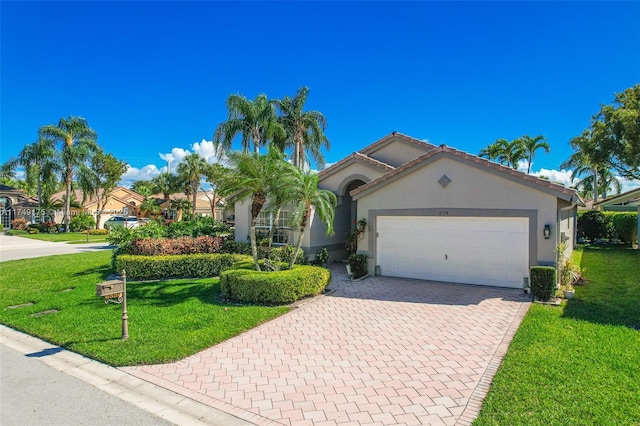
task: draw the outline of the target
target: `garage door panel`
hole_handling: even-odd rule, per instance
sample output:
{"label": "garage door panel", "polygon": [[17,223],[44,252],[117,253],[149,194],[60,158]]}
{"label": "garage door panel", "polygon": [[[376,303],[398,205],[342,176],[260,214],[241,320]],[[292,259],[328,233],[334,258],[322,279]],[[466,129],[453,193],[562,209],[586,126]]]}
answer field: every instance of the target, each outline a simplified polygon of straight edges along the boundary
{"label": "garage door panel", "polygon": [[377,221],[377,263],[380,267],[383,275],[453,282],[471,283],[521,288],[523,277],[528,277],[528,218],[506,218],[396,217],[379,217]]}

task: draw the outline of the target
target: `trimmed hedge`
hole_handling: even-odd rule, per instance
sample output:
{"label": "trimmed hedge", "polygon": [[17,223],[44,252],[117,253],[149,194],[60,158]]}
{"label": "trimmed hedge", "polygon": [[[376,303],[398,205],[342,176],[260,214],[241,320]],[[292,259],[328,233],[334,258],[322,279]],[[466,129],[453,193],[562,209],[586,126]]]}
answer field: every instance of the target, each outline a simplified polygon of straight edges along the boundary
{"label": "trimmed hedge", "polygon": [[532,295],[542,301],[548,301],[555,295],[556,287],[556,271],[555,267],[547,266],[532,266],[530,271],[531,283],[530,283]]}
{"label": "trimmed hedge", "polygon": [[231,269],[224,272],[220,275],[220,288],[224,297],[242,302],[258,304],[284,304],[291,303],[304,297],[317,295],[324,290],[331,280],[331,272],[327,269],[315,266],[295,265],[293,269],[269,272],[246,269]]}
{"label": "trimmed hedge", "polygon": [[118,272],[124,269],[129,279],[142,280],[173,278],[202,278],[219,276],[222,271],[231,267],[237,263],[251,260],[251,256],[232,254],[199,254],[181,255],[147,256],[120,254],[115,261],[115,268]]}
{"label": "trimmed hedge", "polygon": [[197,237],[183,237],[172,239],[165,238],[161,239],[147,238],[133,240],[127,251],[127,254],[148,256],[169,255],[195,254],[210,253],[217,253],[221,251],[223,241],[222,237],[201,236]]}
{"label": "trimmed hedge", "polygon": [[604,239],[617,238],[626,243],[630,244],[637,240],[637,226],[638,216],[637,212],[625,212],[601,211],[591,210],[578,213],[577,231],[579,236],[593,242],[598,239]]}

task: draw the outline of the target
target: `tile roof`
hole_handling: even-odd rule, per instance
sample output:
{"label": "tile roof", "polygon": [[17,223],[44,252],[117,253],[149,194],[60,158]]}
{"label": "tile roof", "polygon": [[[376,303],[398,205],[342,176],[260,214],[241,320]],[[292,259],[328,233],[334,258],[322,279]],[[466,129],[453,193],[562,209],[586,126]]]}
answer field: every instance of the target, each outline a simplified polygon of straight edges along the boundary
{"label": "tile roof", "polygon": [[350,164],[356,161],[361,161],[372,165],[382,169],[388,171],[394,170],[394,167],[390,165],[375,159],[359,152],[355,152],[350,155],[346,157],[338,162],[323,170],[318,173],[319,179],[325,178],[341,170]]}
{"label": "tile roof", "polygon": [[528,184],[538,189],[553,193],[560,198],[567,200],[580,201],[579,197],[574,189],[567,188],[562,185],[521,172],[511,168],[459,150],[443,145],[442,145],[432,150],[370,182],[355,189],[351,193],[352,196],[368,192],[373,188],[382,183],[403,174],[408,170],[421,163],[440,155],[448,155],[472,163],[476,165],[494,170],[517,182]]}
{"label": "tile roof", "polygon": [[384,137],[370,145],[359,151],[360,152],[366,155],[369,155],[390,143],[395,139],[398,139],[403,141],[417,146],[423,148],[430,150],[436,148],[436,145],[431,144],[423,141],[395,131],[390,134]]}

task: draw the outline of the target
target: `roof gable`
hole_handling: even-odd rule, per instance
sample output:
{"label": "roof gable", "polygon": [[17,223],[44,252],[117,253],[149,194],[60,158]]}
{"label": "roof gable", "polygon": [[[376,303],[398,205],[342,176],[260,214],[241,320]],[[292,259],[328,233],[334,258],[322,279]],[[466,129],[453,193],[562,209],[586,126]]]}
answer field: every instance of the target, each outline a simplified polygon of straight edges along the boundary
{"label": "roof gable", "polygon": [[373,166],[380,169],[385,172],[394,170],[394,167],[363,154],[359,152],[355,152],[342,160],[319,172],[318,176],[320,181],[338,172],[355,163],[360,163]]}
{"label": "roof gable", "polygon": [[459,161],[488,172],[497,174],[505,178],[532,188],[554,195],[558,198],[568,201],[576,201],[580,200],[575,190],[563,186],[513,169],[456,149],[443,145],[428,152],[375,180],[355,189],[351,193],[355,200],[407,175],[420,168],[427,166],[440,158],[445,157]]}
{"label": "roof gable", "polygon": [[361,150],[359,152],[363,154],[395,167],[398,167],[423,154],[436,148],[436,146],[420,140],[397,132],[393,132]]}

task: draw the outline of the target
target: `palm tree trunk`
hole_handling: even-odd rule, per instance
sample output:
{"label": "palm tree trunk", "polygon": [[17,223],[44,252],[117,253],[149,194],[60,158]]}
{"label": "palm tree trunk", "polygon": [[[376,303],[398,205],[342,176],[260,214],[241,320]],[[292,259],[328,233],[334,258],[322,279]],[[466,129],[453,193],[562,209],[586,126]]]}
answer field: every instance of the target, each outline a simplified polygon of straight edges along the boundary
{"label": "palm tree trunk", "polygon": [[598,200],[598,172],[597,167],[594,167],[593,171],[594,175],[593,184],[593,196],[594,202],[597,202]]}
{"label": "palm tree trunk", "polygon": [[68,233],[70,232],[69,226],[70,220],[70,212],[71,190],[72,181],[73,173],[73,169],[70,160],[67,164],[67,172],[65,177],[66,181],[66,191],[65,209],[64,216],[65,232]]}
{"label": "palm tree trunk", "polygon": [[213,193],[212,199],[210,200],[210,204],[212,217],[215,221],[216,203],[217,199],[215,191]]}
{"label": "palm tree trunk", "polygon": [[307,223],[308,223],[308,219],[310,215],[310,209],[311,208],[307,207],[304,217],[301,222],[300,227],[300,231],[297,242],[296,249],[289,265],[289,269],[293,268],[293,264],[294,265],[300,251]]}
{"label": "palm tree trunk", "polygon": [[196,215],[196,210],[197,192],[197,187],[195,187],[194,189],[193,187],[192,204],[192,219],[195,219]]}
{"label": "palm tree trunk", "polygon": [[273,222],[271,225],[269,233],[269,243],[268,247],[270,253],[271,249],[273,240],[274,233],[278,223],[282,207],[278,206],[276,210],[274,215]]}
{"label": "palm tree trunk", "polygon": [[258,257],[256,237],[256,218],[252,217],[250,228],[250,242],[255,269],[260,272],[260,265],[259,267]]}

